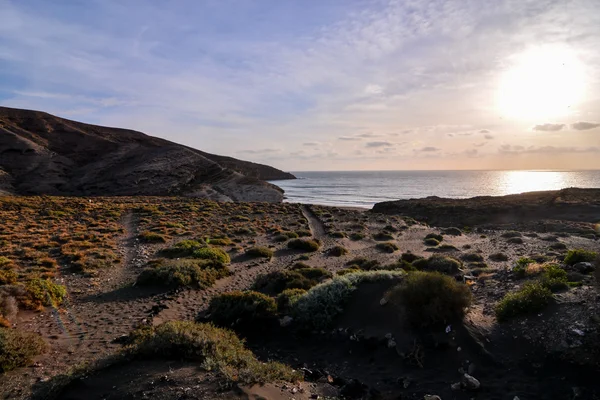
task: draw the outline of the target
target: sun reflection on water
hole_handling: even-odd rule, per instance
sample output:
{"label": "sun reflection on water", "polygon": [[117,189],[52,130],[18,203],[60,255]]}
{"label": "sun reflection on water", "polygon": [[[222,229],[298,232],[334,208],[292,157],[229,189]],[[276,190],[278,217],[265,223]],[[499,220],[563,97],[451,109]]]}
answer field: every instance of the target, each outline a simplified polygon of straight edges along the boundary
{"label": "sun reflection on water", "polygon": [[501,176],[501,181],[498,185],[504,193],[502,194],[514,194],[533,191],[556,190],[564,188],[568,186],[564,178],[564,174],[560,172],[550,171],[505,171]]}

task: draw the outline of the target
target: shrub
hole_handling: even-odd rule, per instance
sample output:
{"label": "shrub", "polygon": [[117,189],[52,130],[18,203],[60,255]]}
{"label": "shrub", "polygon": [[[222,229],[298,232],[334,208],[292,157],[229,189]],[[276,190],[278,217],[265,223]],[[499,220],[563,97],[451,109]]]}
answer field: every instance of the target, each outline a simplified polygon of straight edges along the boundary
{"label": "shrub", "polygon": [[266,258],[271,259],[274,255],[274,254],[273,250],[269,249],[270,248],[259,246],[261,247],[252,247],[246,250],[245,253],[247,256],[254,257]]}
{"label": "shrub", "polygon": [[538,312],[542,310],[552,300],[552,292],[537,281],[525,284],[519,291],[506,294],[502,300],[496,305],[495,310],[496,316],[499,322],[502,322],[521,315]]}
{"label": "shrub", "polygon": [[18,278],[18,274],[14,271],[9,269],[10,270],[0,270],[0,285],[4,285],[16,283]]}
{"label": "shrub", "polygon": [[435,271],[448,274],[453,274],[458,272],[462,265],[459,261],[453,258],[435,255],[426,259],[422,258],[414,261],[412,265],[419,270],[424,270]]}
{"label": "shrub", "polygon": [[472,262],[483,262],[483,260],[484,260],[482,255],[478,253],[468,253],[461,255],[461,257],[460,257],[463,261]]}
{"label": "shrub", "polygon": [[357,266],[353,266],[351,267],[342,269],[337,271],[337,275],[341,276],[352,273],[359,272],[362,270]]}
{"label": "shrub", "polygon": [[345,238],[346,236],[345,232],[337,231],[335,232],[330,233],[330,236],[333,238]]}
{"label": "shrub", "polygon": [[430,233],[426,235],[424,239],[434,239],[438,242],[444,241],[443,240],[443,236],[439,234],[431,233]]}
{"label": "shrub", "polygon": [[398,250],[399,250],[399,248],[395,243],[389,242],[384,242],[382,243],[377,243],[376,246],[377,249],[387,253],[392,253]]}
{"label": "shrub", "polygon": [[297,238],[299,237],[298,233],[289,231],[285,231],[280,234],[290,239]]}
{"label": "shrub", "polygon": [[307,290],[314,286],[323,280],[331,277],[331,273],[323,269],[317,268],[301,268],[293,270],[284,270],[274,271],[267,274],[262,274],[258,276],[252,286],[252,290],[271,295],[276,295],[287,289],[302,289]]}
{"label": "shrub", "polygon": [[226,264],[230,263],[230,256],[223,250],[219,248],[204,247],[194,250],[191,256],[193,258],[207,260],[211,260],[219,262]]}
{"label": "shrub", "polygon": [[523,235],[519,232],[515,231],[507,231],[501,235],[501,237],[509,239],[510,238],[520,237]]}
{"label": "shrub", "polygon": [[42,338],[37,334],[21,332],[21,331],[0,327],[0,372],[7,372],[19,367],[27,366],[32,360],[36,356],[42,353],[46,350],[46,345]]}
{"label": "shrub", "polygon": [[358,241],[364,239],[365,237],[365,235],[361,233],[357,233],[355,232],[350,234],[349,238],[354,241]]}
{"label": "shrub", "polygon": [[243,342],[230,330],[218,328],[210,324],[204,324],[185,321],[170,321],[155,327],[141,329],[133,333],[133,343],[128,349],[129,353],[141,357],[158,357],[170,359],[188,359],[201,362],[202,368],[208,371],[213,371],[231,382],[237,382],[246,384],[271,382],[280,380],[293,381],[301,379],[300,375],[285,365],[275,362],[263,363],[256,359],[253,353],[245,347]]}
{"label": "shrub", "polygon": [[27,282],[25,286],[28,298],[22,302],[27,308],[38,309],[47,306],[58,307],[66,296],[67,294],[65,287],[46,279],[36,278]]}
{"label": "shrub", "polygon": [[413,263],[415,261],[419,259],[420,259],[424,258],[422,257],[410,252],[405,252],[404,254],[403,252],[400,258],[400,261],[405,261],[409,263]]}
{"label": "shrub", "polygon": [[462,231],[458,228],[454,227],[451,227],[443,229],[441,233],[447,235],[456,236],[460,236],[462,235]]}
{"label": "shrub", "polygon": [[208,312],[211,320],[217,324],[222,326],[247,328],[253,325],[265,323],[275,318],[277,310],[275,300],[267,295],[253,291],[233,291],[213,297],[210,302]]}
{"label": "shrub", "polygon": [[312,235],[310,231],[308,230],[298,230],[296,231],[297,237],[310,237]]}
{"label": "shrub", "polygon": [[551,264],[547,265],[540,280],[541,285],[548,289],[552,292],[555,292],[569,288],[568,281],[567,272],[559,267],[559,265]]}
{"label": "shrub", "polygon": [[357,257],[353,259],[346,263],[346,265],[352,266],[356,266],[363,270],[371,270],[375,269],[380,265],[379,261],[375,260],[370,260],[364,257]]}
{"label": "shrub", "polygon": [[286,289],[280,293],[277,297],[277,306],[279,314],[284,314],[288,312],[290,308],[300,297],[306,293],[306,290],[302,289]]}
{"label": "shrub", "polygon": [[158,233],[154,232],[146,231],[144,232],[143,232],[138,236],[141,241],[147,243],[164,243],[166,242],[166,238],[162,235]]}
{"label": "shrub", "polygon": [[464,309],[471,304],[472,295],[468,287],[452,278],[437,272],[415,272],[408,274],[403,283],[391,290],[386,296],[389,301],[404,308],[407,319],[415,326],[420,328],[441,325],[460,320],[464,315]]}
{"label": "shrub", "polygon": [[437,239],[433,238],[428,238],[424,239],[424,244],[428,246],[438,246],[440,243]]}
{"label": "shrub", "polygon": [[564,259],[565,264],[570,265],[574,265],[580,262],[593,262],[597,256],[597,252],[588,251],[581,249],[575,249],[573,250],[569,250],[566,255]]}
{"label": "shrub", "polygon": [[317,241],[309,239],[295,239],[288,242],[288,248],[298,250],[302,250],[310,252],[314,252],[319,250],[320,245]]}
{"label": "shrub", "polygon": [[274,239],[275,242],[285,242],[290,239],[285,235],[280,234],[275,236]]}
{"label": "shrub", "polygon": [[506,254],[498,252],[499,253],[494,253],[489,256],[489,259],[496,262],[507,261],[508,261],[508,257]]}
{"label": "shrub", "polygon": [[187,257],[192,255],[195,250],[208,246],[203,242],[192,240],[185,240],[175,244],[174,246],[163,250],[159,253],[167,257]]}
{"label": "shrub", "polygon": [[399,279],[406,274],[401,271],[370,271],[364,272],[351,273],[341,276],[337,276],[331,280],[320,284],[310,289],[307,293],[303,295],[293,304],[291,312],[293,317],[299,328],[311,330],[312,329],[320,330],[329,327],[335,318],[343,312],[344,306],[352,293],[361,283],[375,282],[383,280]]}
{"label": "shrub", "polygon": [[373,238],[378,241],[387,241],[392,240],[394,239],[393,235],[390,234],[386,232],[381,232],[373,235]]}
{"label": "shrub", "polygon": [[215,283],[217,279],[230,275],[230,272],[225,265],[219,262],[211,260],[184,260],[159,260],[153,267],[143,270],[137,280],[137,284],[144,285],[173,286],[178,287],[182,286],[195,287],[202,289],[210,287]]}
{"label": "shrub", "polygon": [[226,238],[218,238],[208,239],[207,242],[208,244],[216,246],[227,246],[232,244],[232,243],[231,239],[224,237]]}
{"label": "shrub", "polygon": [[341,246],[335,246],[329,250],[329,255],[336,257],[339,257],[344,255],[348,253],[348,251],[345,247]]}
{"label": "shrub", "polygon": [[514,244],[523,244],[524,242],[522,238],[520,237],[514,237],[507,239],[507,243]]}

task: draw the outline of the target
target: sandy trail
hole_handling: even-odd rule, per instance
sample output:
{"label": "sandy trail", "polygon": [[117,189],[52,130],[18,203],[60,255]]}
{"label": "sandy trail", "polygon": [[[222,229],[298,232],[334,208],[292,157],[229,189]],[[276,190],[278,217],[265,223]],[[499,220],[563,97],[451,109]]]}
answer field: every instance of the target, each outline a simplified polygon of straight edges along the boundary
{"label": "sandy trail", "polygon": [[324,225],[318,217],[313,212],[308,205],[302,204],[301,209],[302,213],[308,221],[310,230],[312,235],[315,239],[322,239],[326,237],[326,231]]}

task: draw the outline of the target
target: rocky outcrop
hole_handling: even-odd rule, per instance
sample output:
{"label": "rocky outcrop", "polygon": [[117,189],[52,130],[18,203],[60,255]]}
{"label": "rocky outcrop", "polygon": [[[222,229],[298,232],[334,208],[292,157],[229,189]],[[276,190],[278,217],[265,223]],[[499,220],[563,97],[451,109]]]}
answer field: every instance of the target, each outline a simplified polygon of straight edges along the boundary
{"label": "rocky outcrop", "polygon": [[263,180],[289,178],[287,174],[272,167],[209,154],[165,140],[149,136],[137,131],[91,125],[63,119],[46,113],[0,107],[0,193],[66,195],[176,195],[195,196],[227,201],[262,201],[277,202],[283,200],[283,191],[278,187]]}
{"label": "rocky outcrop", "polygon": [[479,226],[492,225],[499,226],[521,224],[527,224],[532,229],[543,220],[556,220],[580,222],[586,223],[597,222],[600,214],[600,189],[589,189],[570,188],[557,191],[532,192],[505,196],[485,196],[466,199],[452,199],[433,196],[425,198],[383,202],[375,204],[372,211],[377,213],[405,215],[437,226]]}

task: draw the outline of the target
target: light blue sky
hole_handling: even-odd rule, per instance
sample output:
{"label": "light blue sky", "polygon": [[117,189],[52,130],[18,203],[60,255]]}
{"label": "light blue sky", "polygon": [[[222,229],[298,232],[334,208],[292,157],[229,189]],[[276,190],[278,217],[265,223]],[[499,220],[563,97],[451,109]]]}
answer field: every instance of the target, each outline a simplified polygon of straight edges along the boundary
{"label": "light blue sky", "polygon": [[0,0],[0,105],[41,110],[79,121],[135,129],[211,152],[271,164],[286,170],[494,168],[600,168],[600,23],[600,3],[596,0],[409,0],[405,1],[349,0],[177,0]]}

